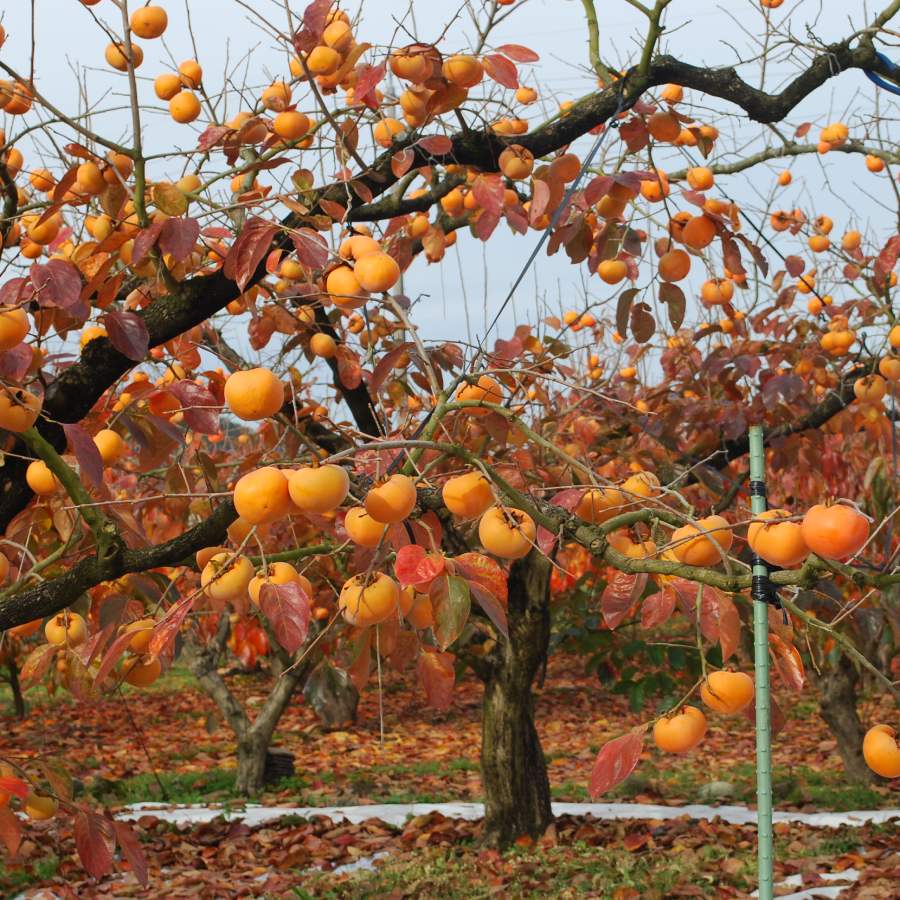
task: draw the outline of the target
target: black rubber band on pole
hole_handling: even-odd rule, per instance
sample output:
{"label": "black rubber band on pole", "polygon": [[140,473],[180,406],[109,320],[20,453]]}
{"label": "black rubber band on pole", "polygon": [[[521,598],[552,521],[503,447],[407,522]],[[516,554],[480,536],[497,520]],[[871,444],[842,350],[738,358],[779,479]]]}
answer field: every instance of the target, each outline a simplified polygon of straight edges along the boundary
{"label": "black rubber band on pole", "polygon": [[755,496],[759,497],[766,498],[766,487],[764,481],[754,480],[749,481],[749,491],[751,497]]}

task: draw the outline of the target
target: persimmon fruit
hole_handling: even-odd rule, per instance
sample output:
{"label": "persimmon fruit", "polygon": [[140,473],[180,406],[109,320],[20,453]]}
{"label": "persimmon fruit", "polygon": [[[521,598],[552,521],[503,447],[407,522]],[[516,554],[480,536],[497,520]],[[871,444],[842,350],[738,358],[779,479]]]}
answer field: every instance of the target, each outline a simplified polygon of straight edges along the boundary
{"label": "persimmon fruit", "polygon": [[754,697],[754,680],[744,672],[717,671],[710,673],[701,686],[700,691],[702,700],[709,708],[726,715],[734,715],[740,712],[751,703]]}
{"label": "persimmon fruit", "polygon": [[224,389],[225,402],[234,414],[239,418],[246,421],[255,421],[275,415],[284,405],[284,385],[270,369],[260,367],[234,372],[226,381]]}
{"label": "persimmon fruit", "polygon": [[442,488],[442,498],[445,506],[455,515],[464,519],[471,519],[482,515],[494,502],[494,497],[490,482],[480,471],[473,471],[447,479]]}
{"label": "persimmon fruit", "polygon": [[823,558],[844,561],[855,555],[865,544],[869,534],[869,520],[852,507],[839,503],[830,505],[818,504],[809,509],[802,520],[801,528],[804,541],[812,552]]}
{"label": "persimmon fruit", "polygon": [[370,489],[367,494],[364,503],[367,513],[378,522],[385,524],[391,524],[402,521],[410,515],[417,502],[417,491],[415,483],[409,476],[398,473],[391,476],[384,482]]}
{"label": "persimmon fruit", "polygon": [[330,512],[341,505],[349,492],[350,482],[348,471],[339,465],[328,464],[323,466],[298,468],[289,474],[288,483],[290,498],[302,511],[322,514]]}
{"label": "persimmon fruit", "polygon": [[748,528],[748,544],[755,553],[767,562],[782,568],[791,568],[803,561],[809,553],[800,523],[789,521],[790,513],[783,509],[772,509],[758,515]]}
{"label": "persimmon fruit", "polygon": [[674,715],[662,718],[655,723],[653,730],[653,738],[658,748],[666,752],[677,753],[684,753],[688,752],[698,745],[705,734],[707,725],[706,717],[701,710],[693,706],[685,706],[682,710]]}
{"label": "persimmon fruit", "polygon": [[362,627],[374,625],[384,621],[396,612],[400,598],[400,587],[394,580],[384,573],[378,573],[368,580],[365,575],[356,575],[346,581],[341,590],[338,600],[338,607],[347,622],[352,625]]}
{"label": "persimmon fruit", "polygon": [[696,525],[690,523],[676,530],[672,536],[672,551],[680,562],[694,566],[710,566],[721,562],[722,554],[727,553],[733,543],[733,534],[730,524],[723,516],[713,515],[699,520]]}
{"label": "persimmon fruit", "polygon": [[502,559],[518,559],[527,555],[532,548],[536,537],[536,527],[534,521],[528,513],[518,509],[495,507],[485,512],[480,521],[478,531],[480,542],[487,551]]}
{"label": "persimmon fruit", "polygon": [[265,466],[243,475],[236,483],[233,495],[233,501],[238,514],[253,525],[267,524],[282,518],[288,513],[291,503],[288,480],[283,471],[273,466]]}
{"label": "persimmon fruit", "polygon": [[895,778],[900,777],[900,747],[897,743],[894,729],[884,724],[877,724],[869,729],[864,737],[862,751],[866,763],[872,771],[885,778]]}

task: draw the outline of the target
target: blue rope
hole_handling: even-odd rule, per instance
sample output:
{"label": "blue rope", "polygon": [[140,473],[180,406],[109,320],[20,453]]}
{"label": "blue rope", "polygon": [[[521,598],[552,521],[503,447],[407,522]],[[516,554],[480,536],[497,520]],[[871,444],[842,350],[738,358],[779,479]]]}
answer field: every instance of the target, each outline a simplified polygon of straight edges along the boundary
{"label": "blue rope", "polygon": [[[900,86],[886,81],[878,74],[869,70],[864,70],[867,77],[880,88],[884,89],[893,94],[900,96]],[[890,69],[892,73],[900,77],[900,67],[898,67],[888,58],[880,52],[875,52],[880,62],[881,62]]]}

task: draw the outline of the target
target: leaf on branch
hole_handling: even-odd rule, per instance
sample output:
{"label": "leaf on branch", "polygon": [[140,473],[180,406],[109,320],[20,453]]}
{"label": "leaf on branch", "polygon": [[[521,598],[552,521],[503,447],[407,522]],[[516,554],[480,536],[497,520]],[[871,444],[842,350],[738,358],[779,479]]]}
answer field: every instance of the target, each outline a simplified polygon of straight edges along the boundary
{"label": "leaf on branch", "polygon": [[641,594],[646,584],[647,578],[646,573],[634,574],[623,572],[617,572],[605,587],[600,600],[600,607],[605,622],[612,631],[626,618],[629,611]]}
{"label": "leaf on branch", "polygon": [[494,560],[482,554],[475,552],[468,552],[452,558],[455,572],[467,580],[471,586],[477,586],[495,598],[505,607],[508,602],[508,577],[505,569]]}
{"label": "leaf on branch", "polygon": [[81,472],[95,487],[100,487],[103,483],[103,461],[98,448],[93,439],[81,425],[64,423],[63,427],[67,440],[75,455]]}
{"label": "leaf on branch", "polygon": [[134,239],[132,254],[132,264],[135,266],[140,265],[148,256],[151,250],[157,244],[164,223],[156,222],[148,227],[141,230]]}
{"label": "leaf on branch", "polygon": [[21,668],[19,674],[23,690],[38,682],[47,671],[54,656],[56,647],[50,644],[43,644],[35,649],[29,654]]}
{"label": "leaf on branch", "polygon": [[410,544],[397,551],[394,567],[397,579],[402,587],[413,585],[421,586],[429,584],[445,570],[445,561],[442,555],[434,553],[428,553],[424,547],[414,544]]}
{"label": "leaf on branch", "polygon": [[199,222],[193,218],[183,217],[171,217],[162,222],[162,228],[158,241],[160,249],[165,253],[169,254],[178,262],[182,262],[190,256],[199,237],[200,229]]}
{"label": "leaf on branch", "polygon": [[128,822],[114,821],[115,838],[122,853],[129,865],[138,883],[144,887],[148,886],[148,869],[147,862],[138,837],[133,827]]}
{"label": "leaf on branch", "polygon": [[140,362],[146,357],[149,347],[150,338],[148,329],[143,317],[134,311],[114,310],[105,315],[103,319],[110,342],[116,350],[135,362]]}
{"label": "leaf on branch", "polygon": [[505,56],[497,54],[489,54],[482,59],[485,72],[496,82],[509,89],[517,89],[519,85],[518,72],[516,65]]}
{"label": "leaf on branch", "polygon": [[787,271],[790,276],[795,278],[799,276],[803,273],[805,266],[803,259],[797,256],[791,255],[784,260]]}
{"label": "leaf on branch", "polygon": [[349,390],[353,390],[360,386],[362,379],[362,369],[358,354],[351,348],[345,344],[338,344],[336,352],[336,363],[340,382],[343,387]]}
{"label": "leaf on branch", "polygon": [[391,168],[392,172],[396,178],[400,178],[408,172],[414,162],[415,154],[411,148],[405,148],[393,154],[391,161]]}
{"label": "leaf on branch", "polygon": [[471,609],[471,599],[467,582],[459,576],[445,575],[432,580],[429,592],[434,612],[435,623],[433,627],[434,636],[441,650],[445,650],[459,637],[469,617]]}
{"label": "leaf on branch", "polygon": [[302,228],[291,231],[291,237],[298,260],[305,266],[311,269],[317,270],[324,268],[328,261],[328,248],[324,237],[312,229],[308,228]]}
{"label": "leaf on branch", "polygon": [[532,190],[532,198],[531,205],[529,209],[529,221],[532,226],[546,213],[551,197],[551,190],[549,185],[542,179],[534,179]]}
{"label": "leaf on branch", "polygon": [[424,648],[418,659],[417,671],[425,690],[427,705],[440,711],[444,711],[450,708],[455,680],[455,655],[448,652],[437,652],[429,648]]}
{"label": "leaf on branch", "polygon": [[649,133],[646,125],[643,119],[639,116],[634,116],[621,124],[618,130],[630,153],[637,153],[649,144]]}
{"label": "leaf on branch", "polygon": [[434,135],[421,138],[417,143],[426,152],[434,156],[442,156],[451,152],[453,148],[452,141],[447,137],[443,135]]}
{"label": "leaf on branch", "polygon": [[378,109],[379,103],[375,90],[377,86],[384,78],[386,71],[386,66],[384,61],[376,66],[364,64],[357,67],[357,77],[354,86],[354,99],[357,103],[361,103],[373,110]]}
{"label": "leaf on branch", "polygon": [[36,760],[36,763],[56,796],[63,800],[70,801],[74,793],[74,783],[71,775],[60,760],[56,758],[51,757]]}
{"label": "leaf on branch", "polygon": [[298,53],[305,54],[321,43],[322,34],[324,30],[332,4],[331,0],[315,0],[304,9],[303,18],[303,27],[293,37],[293,44]]}
{"label": "leaf on branch", "polygon": [[678,330],[683,323],[686,309],[686,299],[683,290],[676,284],[669,282],[661,282],[658,294],[659,300],[667,305],[669,321],[673,330]]}
{"label": "leaf on branch", "polygon": [[[776,699],[770,695],[769,699],[770,713],[770,731],[772,739],[776,738],[786,725],[786,718]],[[751,723],[755,726],[756,722],[756,702],[752,702],[742,710],[742,715]]]}
{"label": "leaf on branch", "polygon": [[115,834],[112,821],[89,810],[80,809],[75,816],[74,833],[76,848],[80,859],[87,873],[97,880],[110,873],[113,868],[113,853],[115,846]]}
{"label": "leaf on branch", "polygon": [[343,222],[347,214],[346,207],[337,202],[324,199],[319,201],[319,206],[330,218],[336,222]]}
{"label": "leaf on branch", "polygon": [[30,270],[30,278],[41,305],[53,305],[65,310],[77,319],[82,320],[87,318],[89,311],[87,304],[82,299],[82,278],[76,266],[67,260],[51,259],[46,264],[34,263]]}
{"label": "leaf on branch", "polygon": [[798,692],[803,689],[805,682],[805,671],[799,652],[793,644],[783,640],[778,635],[769,633],[769,645],[770,655],[775,665],[777,671],[787,686]]}
{"label": "leaf on branch", "polygon": [[804,137],[808,134],[812,127],[812,123],[806,122],[798,126],[796,130],[794,135],[795,139],[800,139]]}
{"label": "leaf on branch", "polygon": [[186,379],[181,379],[172,383],[168,389],[178,400],[181,405],[184,416],[184,420],[188,427],[201,434],[217,434],[220,429],[219,420],[222,404],[209,389],[194,381]]}
{"label": "leaf on branch", "polygon": [[636,767],[643,747],[646,725],[606,743],[600,750],[594,764],[589,785],[589,792],[592,798],[600,796],[626,779]]}
{"label": "leaf on branch", "polygon": [[223,267],[225,277],[235,282],[242,292],[268,253],[272,240],[279,229],[276,225],[258,217],[250,217],[227,253]]}
{"label": "leaf on branch", "polygon": [[201,151],[207,151],[221,143],[226,136],[234,130],[228,126],[216,125],[210,125],[203,131],[198,140],[197,149]]}
{"label": "leaf on branch", "polygon": [[128,647],[131,641],[134,637],[134,633],[122,632],[116,638],[107,650],[103,657],[101,664],[94,678],[94,685],[102,688],[102,684],[106,677],[113,669]]}
{"label": "leaf on branch", "polygon": [[622,292],[618,299],[616,311],[616,325],[619,335],[624,338],[627,335],[629,319],[633,302],[638,293],[637,289],[632,288]]}
{"label": "leaf on branch", "polygon": [[194,602],[193,597],[189,595],[176,603],[169,609],[161,620],[154,626],[153,633],[149,641],[148,652],[153,655],[157,656],[161,655],[175,638],[186,617],[193,607]]}
{"label": "leaf on branch", "polygon": [[653,628],[666,623],[675,610],[676,596],[674,592],[666,586],[659,591],[644,598],[641,608],[641,627],[645,629]]}
{"label": "leaf on branch", "polygon": [[188,210],[188,197],[176,185],[169,182],[159,182],[153,186],[152,191],[154,203],[159,210],[169,216],[183,216]]}
{"label": "leaf on branch", "polygon": [[540,57],[536,52],[527,47],[516,44],[508,43],[496,47],[497,52],[502,54],[517,62],[524,63],[530,63],[539,61]]}
{"label": "leaf on branch", "polygon": [[646,303],[640,302],[632,306],[630,320],[632,334],[638,343],[645,343],[651,339],[656,329],[656,322],[651,309]]}
{"label": "leaf on branch", "polygon": [[14,776],[0,775],[0,794],[10,794],[24,800],[27,796],[29,792],[29,786],[25,781],[18,777]]}
{"label": "leaf on branch", "polygon": [[729,596],[719,591],[718,599],[719,639],[723,661],[728,659],[737,651],[740,641],[741,620],[736,606]]}
{"label": "leaf on branch", "polygon": [[0,374],[10,380],[16,382],[20,382],[28,372],[34,360],[34,355],[30,345],[22,343],[0,354]]}
{"label": "leaf on branch", "polygon": [[21,826],[16,815],[7,806],[0,808],[0,839],[6,847],[10,857],[15,857],[18,851],[22,838]]}
{"label": "leaf on branch", "polygon": [[266,581],[260,591],[260,608],[270,623],[274,634],[279,643],[288,653],[293,654],[305,643],[308,633],[311,614],[311,600],[298,582],[289,582],[285,584],[276,584]]}

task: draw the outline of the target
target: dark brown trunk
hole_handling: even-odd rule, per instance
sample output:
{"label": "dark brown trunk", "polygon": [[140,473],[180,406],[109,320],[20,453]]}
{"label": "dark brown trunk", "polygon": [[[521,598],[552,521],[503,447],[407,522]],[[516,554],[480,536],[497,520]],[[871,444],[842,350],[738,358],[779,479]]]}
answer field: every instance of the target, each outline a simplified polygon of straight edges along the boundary
{"label": "dark brown trunk", "polygon": [[235,790],[238,795],[248,797],[257,796],[262,793],[265,782],[265,773],[268,742],[259,735],[252,732],[239,740],[237,747],[237,766]]}
{"label": "dark brown trunk", "polygon": [[8,675],[8,680],[12,695],[15,713],[18,718],[24,718],[26,714],[26,709],[24,700],[18,675],[18,668],[14,660],[7,663]]}
{"label": "dark brown trunk", "polygon": [[548,774],[534,720],[533,681],[547,658],[549,635],[549,609],[548,586],[551,567],[548,559],[535,550],[528,557],[513,564],[509,579],[509,640],[500,640],[481,671],[485,686],[483,706],[481,763],[485,802],[485,843],[506,847],[520,836],[540,837],[552,820]]}
{"label": "dark brown trunk", "polygon": [[820,713],[834,736],[849,780],[857,785],[868,785],[876,782],[877,778],[865,763],[862,753],[864,729],[857,712],[857,691],[859,680],[859,673],[849,658],[842,655],[837,665],[816,679],[818,683]]}

